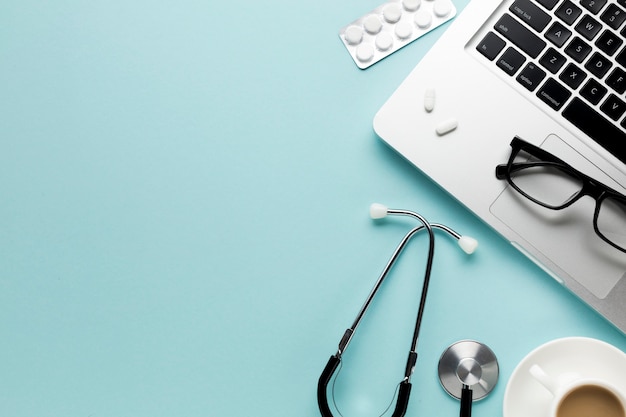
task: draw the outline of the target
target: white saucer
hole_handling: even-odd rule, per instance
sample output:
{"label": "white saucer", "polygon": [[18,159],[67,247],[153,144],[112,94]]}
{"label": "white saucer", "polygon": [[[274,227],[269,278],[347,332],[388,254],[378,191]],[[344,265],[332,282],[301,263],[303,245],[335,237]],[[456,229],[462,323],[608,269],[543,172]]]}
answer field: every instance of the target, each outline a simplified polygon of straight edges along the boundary
{"label": "white saucer", "polygon": [[574,372],[583,376],[604,379],[626,392],[626,353],[607,343],[595,339],[579,337],[573,337],[554,340],[542,345],[529,353],[518,365],[513,372],[508,382],[505,392],[503,406],[503,417],[548,417],[549,404],[552,398],[551,394],[530,375],[529,368],[534,364],[539,364],[548,374],[557,375],[568,372]]}

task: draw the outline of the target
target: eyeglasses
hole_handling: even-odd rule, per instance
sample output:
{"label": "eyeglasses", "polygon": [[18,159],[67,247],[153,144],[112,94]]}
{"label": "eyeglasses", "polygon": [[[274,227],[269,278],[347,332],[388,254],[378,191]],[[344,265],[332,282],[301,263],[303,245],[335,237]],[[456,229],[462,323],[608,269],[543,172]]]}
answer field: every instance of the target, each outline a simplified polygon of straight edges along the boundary
{"label": "eyeglasses", "polygon": [[522,195],[537,204],[546,208],[554,210],[561,210],[571,205],[583,196],[587,195],[595,199],[596,203],[593,221],[594,230],[600,238],[622,252],[626,252],[626,196],[588,176],[577,170],[559,158],[544,150],[515,136],[510,145],[512,150],[508,163],[496,166],[496,178],[501,179],[506,179],[511,186]]}

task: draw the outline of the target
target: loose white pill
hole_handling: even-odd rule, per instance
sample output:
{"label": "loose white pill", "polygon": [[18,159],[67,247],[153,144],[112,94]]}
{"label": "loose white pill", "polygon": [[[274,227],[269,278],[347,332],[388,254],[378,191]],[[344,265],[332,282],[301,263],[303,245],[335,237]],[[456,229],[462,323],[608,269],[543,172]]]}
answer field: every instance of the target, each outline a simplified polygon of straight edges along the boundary
{"label": "loose white pill", "polygon": [[391,48],[393,44],[393,38],[389,32],[385,31],[383,31],[377,36],[375,40],[375,44],[378,49],[382,51],[385,51]]}
{"label": "loose white pill", "polygon": [[399,21],[401,17],[402,11],[400,7],[397,3],[391,3],[386,6],[383,10],[383,16],[386,21],[390,23],[395,23]]}
{"label": "loose white pill", "polygon": [[373,35],[379,33],[382,27],[382,24],[378,16],[372,14],[365,18],[363,24],[366,32]]}
{"label": "loose white pill", "polygon": [[433,11],[436,16],[440,17],[444,17],[448,15],[450,13],[452,9],[452,5],[449,0],[436,0],[433,6]]}
{"label": "loose white pill", "polygon": [[406,10],[411,12],[415,11],[419,8],[421,4],[421,0],[403,0],[402,5],[403,3],[403,6]]}
{"label": "loose white pill", "polygon": [[414,20],[417,26],[422,29],[428,28],[431,24],[432,20],[432,18],[431,14],[427,11],[421,10],[416,13],[414,17]]}
{"label": "loose white pill", "polygon": [[371,60],[374,56],[374,47],[369,44],[363,44],[356,48],[356,56],[359,61],[363,62],[367,62]]}
{"label": "loose white pill", "polygon": [[458,127],[458,122],[455,118],[452,118],[445,120],[437,125],[435,131],[436,129],[436,133],[440,136],[444,135],[454,130]]}
{"label": "loose white pill", "polygon": [[345,39],[348,44],[352,45],[356,45],[360,43],[363,37],[363,31],[360,27],[356,26],[349,26],[345,31]]}
{"label": "loose white pill", "polygon": [[395,32],[396,36],[400,39],[405,39],[411,36],[413,28],[412,27],[407,21],[403,20],[397,24],[395,28]]}
{"label": "loose white pill", "polygon": [[431,88],[426,90],[424,96],[424,107],[427,112],[431,112],[434,108],[435,104],[435,90]]}

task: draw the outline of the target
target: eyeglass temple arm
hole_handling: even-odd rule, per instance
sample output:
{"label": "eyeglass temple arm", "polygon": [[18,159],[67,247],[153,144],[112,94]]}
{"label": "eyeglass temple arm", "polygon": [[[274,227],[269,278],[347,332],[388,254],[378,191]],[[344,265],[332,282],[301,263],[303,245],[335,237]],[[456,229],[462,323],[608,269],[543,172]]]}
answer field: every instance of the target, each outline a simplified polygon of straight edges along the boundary
{"label": "eyeglass temple arm", "polygon": [[545,150],[516,136],[510,143],[511,149],[511,155],[508,163],[497,165],[495,172],[496,178],[501,179],[506,179],[509,169],[515,165],[513,161],[516,155],[522,150],[544,162],[550,162],[570,167],[566,162],[556,156]]}
{"label": "eyeglass temple arm", "polygon": [[495,175],[497,179],[506,179],[507,169],[508,171],[508,165],[506,164],[499,164],[501,165],[497,165],[495,171]]}
{"label": "eyeglass temple arm", "polygon": [[496,166],[495,173],[496,178],[502,180],[507,178],[510,165],[512,164],[516,154],[523,148],[527,146],[531,147],[533,150],[538,149],[543,155],[544,151],[539,148],[525,141],[517,136],[515,136],[510,144],[511,148],[511,152],[509,160],[506,164],[500,164]]}

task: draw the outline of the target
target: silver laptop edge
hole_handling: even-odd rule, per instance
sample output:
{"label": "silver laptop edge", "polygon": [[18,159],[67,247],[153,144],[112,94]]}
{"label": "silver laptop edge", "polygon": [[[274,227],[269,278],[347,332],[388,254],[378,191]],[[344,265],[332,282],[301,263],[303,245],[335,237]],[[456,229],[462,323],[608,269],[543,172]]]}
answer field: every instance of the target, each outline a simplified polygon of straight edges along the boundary
{"label": "silver laptop edge", "polygon": [[[567,213],[547,214],[528,207],[509,190],[505,182],[497,179],[494,174],[496,165],[506,162],[510,154],[510,141],[515,135],[563,157],[578,169],[620,191],[626,191],[620,184],[626,184],[626,173],[624,165],[583,134],[567,124],[553,121],[553,110],[529,103],[533,94],[506,84],[507,75],[486,67],[474,49],[488,27],[492,27],[498,10],[509,7],[513,0],[472,0],[438,41],[381,108],[374,118],[374,130],[389,145],[512,243],[551,275],[621,330],[626,333],[626,279],[622,279],[626,269],[626,256],[598,240],[592,229],[593,201],[586,201],[569,209]],[[435,130],[440,123],[451,118],[458,121],[457,129],[440,137]],[[435,109],[428,113],[423,106],[423,97],[427,90],[435,90]],[[521,229],[535,229],[542,238],[521,233]],[[519,218],[506,211],[517,206],[521,214]],[[558,223],[557,229],[549,226]]]}

